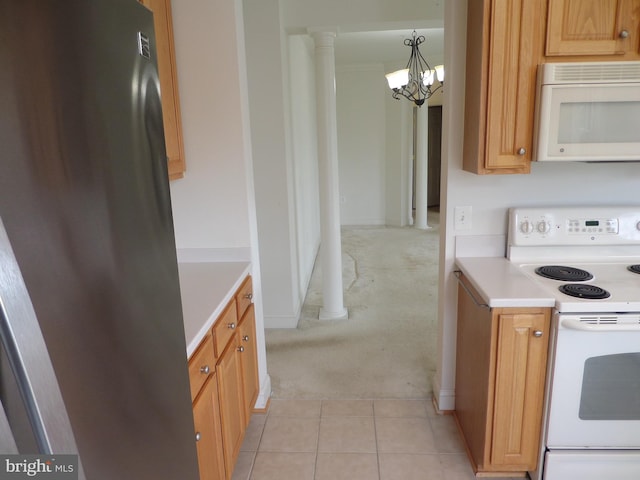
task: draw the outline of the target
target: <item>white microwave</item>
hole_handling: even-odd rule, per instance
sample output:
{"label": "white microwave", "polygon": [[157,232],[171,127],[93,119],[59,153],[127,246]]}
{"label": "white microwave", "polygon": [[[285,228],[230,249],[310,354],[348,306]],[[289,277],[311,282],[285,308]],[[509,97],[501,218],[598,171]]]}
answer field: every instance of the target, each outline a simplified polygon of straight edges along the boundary
{"label": "white microwave", "polygon": [[534,159],[540,161],[640,161],[640,62],[597,62],[577,63],[543,63],[538,70],[536,117],[534,136]]}

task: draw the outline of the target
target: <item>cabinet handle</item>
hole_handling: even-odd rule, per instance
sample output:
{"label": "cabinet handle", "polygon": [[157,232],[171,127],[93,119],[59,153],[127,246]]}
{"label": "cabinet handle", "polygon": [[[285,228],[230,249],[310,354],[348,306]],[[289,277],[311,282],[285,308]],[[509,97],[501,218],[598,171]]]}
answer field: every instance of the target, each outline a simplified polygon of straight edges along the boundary
{"label": "cabinet handle", "polygon": [[249,336],[247,335],[246,335],[242,337],[242,340],[246,342],[250,341],[249,340]]}
{"label": "cabinet handle", "polygon": [[244,346],[239,346],[237,349],[237,351],[242,353],[243,351],[244,353],[245,348],[244,350]]}
{"label": "cabinet handle", "polygon": [[250,302],[253,298],[253,294],[251,293],[247,293],[249,294],[244,295],[244,298],[250,300]]}
{"label": "cabinet handle", "polygon": [[622,30],[619,35],[620,38],[625,39],[629,37],[629,32],[626,30]]}
{"label": "cabinet handle", "polygon": [[196,442],[200,441],[201,437],[201,436],[200,432],[196,432],[195,437]]}
{"label": "cabinet handle", "polygon": [[200,372],[204,374],[209,374],[210,370],[210,367],[207,365],[200,367]]}
{"label": "cabinet handle", "polygon": [[234,323],[229,323],[227,326],[228,328],[233,330],[234,329],[236,328],[236,324]]}
{"label": "cabinet handle", "polygon": [[533,332],[533,336],[539,338],[543,336],[543,332],[539,330],[537,330]]}
{"label": "cabinet handle", "polygon": [[518,156],[519,155],[522,156],[526,154],[526,149],[522,147],[517,151]]}

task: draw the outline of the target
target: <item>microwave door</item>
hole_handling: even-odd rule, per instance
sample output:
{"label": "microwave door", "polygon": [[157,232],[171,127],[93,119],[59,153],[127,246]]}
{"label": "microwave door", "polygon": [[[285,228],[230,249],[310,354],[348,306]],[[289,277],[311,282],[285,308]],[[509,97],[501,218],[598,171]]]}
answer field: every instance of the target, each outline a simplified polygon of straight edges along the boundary
{"label": "microwave door", "polygon": [[619,161],[640,160],[640,83],[619,84],[545,85],[541,86],[539,109],[537,123],[536,160],[541,161]]}

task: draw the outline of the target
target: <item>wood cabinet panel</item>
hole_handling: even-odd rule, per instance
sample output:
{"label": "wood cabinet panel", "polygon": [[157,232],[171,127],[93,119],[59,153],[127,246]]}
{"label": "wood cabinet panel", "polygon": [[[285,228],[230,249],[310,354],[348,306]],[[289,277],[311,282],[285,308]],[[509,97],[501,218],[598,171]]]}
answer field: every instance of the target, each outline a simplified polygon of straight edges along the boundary
{"label": "wood cabinet panel", "polygon": [[247,278],[239,288],[235,298],[236,298],[237,313],[239,318],[243,316],[247,308],[252,304],[253,294],[252,280],[249,275]]}
{"label": "wood cabinet panel", "polygon": [[497,314],[498,333],[494,409],[493,442],[491,453],[491,465],[521,465],[532,471],[536,465],[539,446],[549,330],[549,313],[545,312]]}
{"label": "wood cabinet panel", "polygon": [[235,333],[238,326],[238,316],[235,301],[232,301],[225,309],[215,323],[212,330],[216,357],[220,357]]}
{"label": "wood cabinet panel", "polygon": [[218,389],[216,375],[212,373],[208,378],[198,397],[193,404],[193,410],[199,470],[201,480],[225,480],[225,471],[222,444],[222,436],[218,403]]}
{"label": "wood cabinet panel", "polygon": [[241,369],[242,369],[245,427],[249,423],[253,409],[259,393],[259,384],[257,354],[257,348],[254,306],[251,304],[246,311],[241,322],[239,331],[241,351]]}
{"label": "wood cabinet panel", "polygon": [[465,106],[465,134],[463,154],[463,169],[480,174],[511,173],[529,173],[532,156],[536,77],[537,64],[541,62],[544,33],[544,0],[485,0],[481,2],[470,0],[468,6],[467,64]]}
{"label": "wood cabinet panel", "polygon": [[[485,447],[490,441],[489,419],[487,415],[492,402],[491,393],[493,378],[491,374],[495,368],[494,346],[496,335],[496,326],[492,321],[490,310],[479,305],[473,298],[481,298],[466,281],[463,277],[460,282],[465,282],[465,286],[459,285],[456,357],[455,416],[460,428],[464,433],[465,441],[475,469],[484,465]],[[473,293],[467,294],[465,287]]]}
{"label": "wood cabinet panel", "polygon": [[213,349],[213,345],[211,335],[206,336],[191,357],[189,361],[189,375],[192,401],[195,399],[208,377],[210,373],[215,372],[215,361]]}
{"label": "wood cabinet panel", "polygon": [[186,169],[179,98],[177,68],[174,44],[171,5],[170,0],[138,0],[154,13],[154,26],[157,49],[159,74],[161,90],[161,97],[166,150],[168,161],[168,173],[171,180],[182,178]]}
{"label": "wood cabinet panel", "polygon": [[227,467],[227,479],[231,478],[234,466],[244,437],[245,425],[243,402],[243,391],[241,361],[239,349],[240,345],[239,337],[237,335],[232,338],[228,347],[219,359],[216,370],[218,377],[220,415],[222,426],[223,448],[225,463]]}
{"label": "wood cabinet panel", "polygon": [[614,56],[613,60],[637,60],[640,56],[640,0],[549,0],[547,26],[546,49],[544,53],[548,56]]}

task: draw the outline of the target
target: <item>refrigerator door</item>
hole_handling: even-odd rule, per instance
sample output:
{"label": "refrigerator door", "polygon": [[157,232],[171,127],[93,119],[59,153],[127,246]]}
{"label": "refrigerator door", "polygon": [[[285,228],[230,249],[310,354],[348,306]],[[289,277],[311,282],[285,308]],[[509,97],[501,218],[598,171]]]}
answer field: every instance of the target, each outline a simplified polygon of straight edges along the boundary
{"label": "refrigerator door", "polygon": [[[198,474],[178,279],[151,12],[134,0],[0,0],[0,212],[54,368],[87,479],[198,479]],[[21,453],[34,453],[29,446],[16,445]]]}

